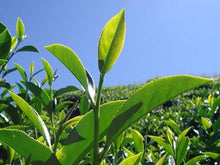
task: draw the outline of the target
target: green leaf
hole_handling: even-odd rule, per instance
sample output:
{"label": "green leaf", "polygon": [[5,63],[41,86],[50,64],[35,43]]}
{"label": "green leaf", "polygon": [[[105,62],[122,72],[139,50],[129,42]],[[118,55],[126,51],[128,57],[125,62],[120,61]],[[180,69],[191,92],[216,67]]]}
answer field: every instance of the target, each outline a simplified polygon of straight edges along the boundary
{"label": "green leaf", "polygon": [[99,69],[102,74],[106,74],[112,67],[116,61],[119,56],[123,46],[125,37],[125,22],[124,15],[125,11],[123,8],[120,13],[115,16],[108,21],[103,30],[99,41],[98,52],[98,61]]}
{"label": "green leaf", "polygon": [[26,45],[28,46],[25,46],[21,48],[16,51],[17,52],[27,51],[39,53],[38,49],[35,47],[31,45]]}
{"label": "green leaf", "polygon": [[185,137],[183,137],[179,142],[178,140],[177,149],[177,154],[176,152],[177,156],[176,154],[177,158],[176,159],[177,165],[180,165],[183,160],[185,157],[187,153],[187,148],[189,145],[189,138]]}
{"label": "green leaf", "polygon": [[77,55],[69,48],[65,46],[58,44],[52,44],[54,45],[46,46],[45,45],[45,49],[46,49],[51,53],[60,61],[61,61],[78,80],[84,88],[87,92],[88,91],[87,86],[87,78],[85,69],[83,65]]}
{"label": "green leaf", "polygon": [[88,97],[84,95],[84,97],[83,95],[80,99],[80,103],[79,107],[80,115],[83,115],[88,112],[90,106],[89,103]]}
{"label": "green leaf", "polygon": [[206,131],[207,130],[210,128],[211,128],[212,124],[210,120],[206,118],[202,117],[201,116],[202,123]]}
{"label": "green leaf", "polygon": [[213,125],[213,130],[214,132],[218,131],[219,128],[220,130],[220,119],[218,119],[218,121],[217,119]]}
{"label": "green leaf", "polygon": [[42,89],[36,85],[31,82],[27,82],[25,83],[27,87],[35,96],[40,98],[41,101],[45,107],[49,105],[51,101],[49,96],[46,91]]}
{"label": "green leaf", "polygon": [[49,133],[45,124],[39,115],[33,107],[32,107],[24,100],[19,96],[12,92],[9,92],[11,96],[15,102],[20,108],[27,116],[31,121],[37,128],[39,131],[44,137],[47,142],[48,145],[51,146],[50,137]]}
{"label": "green leaf", "polygon": [[52,69],[50,65],[46,60],[42,58],[43,66],[44,64],[44,69],[45,69],[48,80],[48,84],[51,86],[52,86],[53,80],[53,73]]}
{"label": "green leaf", "polygon": [[134,156],[134,153],[133,153],[129,150],[127,148],[123,147],[123,149],[128,155],[128,157]]}
{"label": "green leaf", "polygon": [[173,156],[174,156],[174,153],[171,146],[167,143],[165,141],[163,138],[155,136],[148,136],[164,148],[167,152]]}
{"label": "green leaf", "polygon": [[[141,88],[134,93],[118,111],[118,113],[112,122],[108,130],[106,142],[106,150],[118,135],[126,129],[133,123],[147,113],[148,113],[153,109],[169,100],[174,97],[195,87],[201,85],[212,82],[212,80],[192,76],[184,75],[179,76],[171,76],[164,78],[158,79],[146,84]],[[120,125],[120,127],[117,126]]]}
{"label": "green leaf", "polygon": [[17,68],[14,68],[10,69],[4,71],[6,72],[4,72],[2,77],[4,78],[6,75],[16,70],[17,70]]}
{"label": "green leaf", "polygon": [[63,130],[69,127],[77,124],[83,116],[75,116],[77,117],[72,118],[64,123],[62,126],[62,130]]}
{"label": "green leaf", "polygon": [[166,153],[164,156],[160,158],[158,162],[157,161],[156,165],[163,165],[163,163],[167,155]]}
{"label": "green leaf", "polygon": [[55,112],[61,111],[62,110],[68,105],[74,104],[74,102],[70,101],[62,101],[62,102],[58,104],[55,108]]}
{"label": "green leaf", "polygon": [[55,98],[57,98],[63,95],[63,94],[67,94],[67,93],[79,91],[80,89],[76,87],[71,85],[72,86],[68,86],[64,88],[62,88],[56,91],[56,93],[54,95]]}
{"label": "green leaf", "polygon": [[119,149],[124,137],[124,132],[122,132],[115,140],[114,142],[116,150],[117,153],[118,150]]}
{"label": "green leaf", "polygon": [[5,88],[10,89],[10,87],[11,87],[9,83],[7,83],[5,79],[0,79],[0,87],[4,87]]}
{"label": "green leaf", "polygon": [[185,136],[191,128],[192,127],[190,127],[186,129],[179,135],[178,140],[179,143],[182,139],[182,138],[186,137]]}
{"label": "green leaf", "polygon": [[23,38],[24,32],[25,32],[25,28],[23,23],[21,19],[19,17],[17,20],[16,29],[17,37],[20,42]]}
{"label": "green leaf", "polygon": [[7,28],[1,23],[0,24],[0,59],[7,59],[11,46],[11,40],[12,42],[11,36]]}
{"label": "green leaf", "polygon": [[127,164],[132,165],[137,165],[141,162],[142,154],[144,153],[140,152],[142,153],[139,153],[133,156],[131,156],[123,160],[119,165],[129,165]]}
{"label": "green leaf", "polygon": [[0,67],[1,67],[9,60],[2,59],[0,59]]}
{"label": "green leaf", "polygon": [[27,81],[27,75],[23,68],[18,64],[14,63],[13,63],[19,72],[25,82]]}
{"label": "green leaf", "polygon": [[136,150],[139,154],[139,152],[144,152],[144,142],[143,144],[144,139],[140,132],[138,132],[138,131],[134,129],[130,129],[132,137],[133,137]]}
{"label": "green leaf", "polygon": [[19,130],[7,129],[1,129],[0,127],[0,140],[7,144],[11,147],[17,152],[22,155],[25,159],[30,159],[30,162],[35,161],[42,161],[44,162],[48,160],[52,154],[52,152],[48,147],[43,144],[39,143],[38,141],[33,139],[23,132]]}
{"label": "green leaf", "polygon": [[[61,164],[70,165],[74,164],[78,164],[92,148],[93,141],[94,137],[94,130],[94,116],[93,111],[89,111],[89,112],[85,114],[74,128],[69,134],[66,140],[64,141],[63,146],[57,153],[56,155]],[[125,101],[116,101],[114,102],[110,102],[101,106],[100,107],[99,136],[101,140],[105,135],[110,124],[117,110],[124,102]]]}
{"label": "green leaf", "polygon": [[181,132],[180,128],[179,127],[176,123],[176,122],[171,119],[168,120],[170,121],[164,121],[164,123],[171,127],[175,132],[176,133],[179,135]]}
{"label": "green leaf", "polygon": [[216,160],[216,159],[220,158],[220,154],[211,152],[202,152],[202,154],[204,154],[210,157],[211,157],[211,158]]}
{"label": "green leaf", "polygon": [[208,157],[204,155],[199,155],[201,156],[197,156],[191,159],[184,164],[187,165],[194,165],[198,162]]}
{"label": "green leaf", "polygon": [[29,67],[29,72],[32,74],[34,70],[34,62],[32,61]]}
{"label": "green leaf", "polygon": [[17,43],[17,37],[15,36],[13,37],[12,37],[11,41],[11,45],[10,50],[12,50],[14,48]]}

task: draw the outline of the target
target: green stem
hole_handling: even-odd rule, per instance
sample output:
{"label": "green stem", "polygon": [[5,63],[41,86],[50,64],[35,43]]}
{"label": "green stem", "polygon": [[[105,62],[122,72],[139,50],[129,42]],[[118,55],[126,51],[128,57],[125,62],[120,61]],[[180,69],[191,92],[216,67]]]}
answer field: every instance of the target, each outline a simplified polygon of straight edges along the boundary
{"label": "green stem", "polygon": [[94,109],[94,147],[93,160],[93,164],[96,165],[100,164],[100,160],[98,159],[99,153],[99,120],[100,114],[99,109],[101,97],[101,92],[104,79],[104,75],[102,74],[100,74],[99,84],[98,89],[97,96],[96,105]]}

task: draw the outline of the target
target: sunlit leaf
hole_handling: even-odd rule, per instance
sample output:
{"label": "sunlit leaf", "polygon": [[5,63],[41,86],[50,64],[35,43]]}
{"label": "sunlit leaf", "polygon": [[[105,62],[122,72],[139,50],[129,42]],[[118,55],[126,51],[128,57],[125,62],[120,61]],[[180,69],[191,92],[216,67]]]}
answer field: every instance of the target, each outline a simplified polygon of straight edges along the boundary
{"label": "sunlit leaf", "polygon": [[83,95],[80,99],[79,111],[80,109],[80,115],[83,115],[88,112],[90,106],[89,103],[88,97],[84,95],[84,97]]}
{"label": "sunlit leaf", "polygon": [[141,159],[143,153],[141,152],[136,155],[132,156],[131,156],[123,160],[119,165],[138,165],[140,163]]}
{"label": "sunlit leaf", "polygon": [[171,119],[168,120],[170,121],[164,121],[164,123],[171,127],[178,135],[182,132],[181,131],[179,127],[176,123],[176,122]]}
{"label": "sunlit leaf", "polygon": [[22,155],[25,159],[30,159],[31,163],[33,161],[42,161],[44,162],[48,160],[52,154],[52,152],[48,147],[43,144],[42,144],[30,137],[22,131],[13,129],[0,129],[0,140],[7,144],[11,147],[18,153]]}
{"label": "sunlit leaf", "polygon": [[204,155],[201,155],[199,156],[194,157],[185,163],[185,165],[194,165],[198,162],[208,157]]}
{"label": "sunlit leaf", "polygon": [[94,102],[95,92],[95,84],[93,79],[89,72],[86,70],[87,82],[88,87],[87,88],[88,90],[87,91],[89,95],[93,102]]}
{"label": "sunlit leaf", "polygon": [[17,37],[20,42],[23,38],[24,32],[25,32],[25,28],[23,23],[21,19],[19,17],[17,20],[16,29]]}
{"label": "sunlit leaf", "polygon": [[29,72],[32,74],[34,70],[34,62],[32,61],[29,67]]}
{"label": "sunlit leaf", "polygon": [[[117,136],[145,114],[149,112],[153,109],[169,100],[174,97],[197,86],[212,82],[212,80],[208,79],[191,76],[183,75],[179,76],[172,76],[155,80],[148,83],[134,93],[119,110],[117,115],[116,116],[113,120],[108,130],[106,141],[106,150],[110,146],[113,141]],[[117,126],[120,125],[120,127]]]}
{"label": "sunlit leaf", "polygon": [[42,135],[43,135],[49,146],[51,146],[50,137],[49,133],[45,124],[39,115],[33,107],[32,107],[24,100],[19,96],[12,92],[9,92],[11,96],[15,102],[20,108],[27,116],[31,121],[37,128]]}
{"label": "sunlit leaf", "polygon": [[43,66],[44,64],[44,69],[45,69],[48,80],[48,84],[51,86],[53,82],[53,73],[52,68],[48,62],[44,59],[42,57]]}
{"label": "sunlit leaf", "polygon": [[179,141],[178,142],[177,146],[176,161],[177,163],[175,164],[180,165],[183,160],[185,157],[187,153],[187,148],[189,145],[189,139],[190,138],[184,137]]}
{"label": "sunlit leaf", "polygon": [[15,46],[17,43],[17,37],[15,36],[13,37],[12,38],[10,50],[12,50]]}
{"label": "sunlit leaf", "polygon": [[124,16],[125,10],[123,9],[120,13],[115,16],[108,21],[103,30],[99,41],[98,52],[98,63],[100,72],[103,74],[107,73],[112,67],[116,61],[118,57],[119,56],[123,46],[125,37],[125,21]]}
{"label": "sunlit leaf", "polygon": [[27,75],[24,69],[18,64],[14,63],[15,66],[19,72],[25,82],[27,81]]}
{"label": "sunlit leaf", "polygon": [[138,131],[134,129],[130,129],[130,131],[134,140],[134,144],[136,149],[138,153],[140,152],[144,152],[144,142],[143,144],[144,139],[140,132],[138,132]]}
{"label": "sunlit leaf", "polygon": [[207,129],[211,128],[212,124],[210,120],[206,118],[202,117],[201,119],[202,121],[203,127],[204,125],[205,130],[209,130]]}
{"label": "sunlit leaf", "polygon": [[220,154],[219,153],[209,152],[202,152],[202,154],[204,154],[212,158],[213,159],[218,159],[219,158],[220,160]]}
{"label": "sunlit leaf", "polygon": [[164,156],[163,154],[163,158],[162,156],[156,164],[157,165],[163,165],[165,159],[167,155],[166,153]]}
{"label": "sunlit leaf", "polygon": [[67,67],[67,68],[78,80],[86,91],[88,91],[87,86],[87,78],[85,69],[83,65],[77,55],[69,48],[65,46],[58,44],[52,44],[54,45],[46,46],[45,45],[45,49],[46,49],[52,54]]}

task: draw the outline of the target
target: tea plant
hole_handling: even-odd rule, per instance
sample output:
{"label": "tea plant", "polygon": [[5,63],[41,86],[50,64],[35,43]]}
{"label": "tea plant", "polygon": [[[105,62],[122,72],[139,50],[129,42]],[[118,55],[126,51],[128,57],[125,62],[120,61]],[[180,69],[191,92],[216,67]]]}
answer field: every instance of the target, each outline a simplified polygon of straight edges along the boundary
{"label": "tea plant", "polygon": [[[184,75],[178,76],[172,76],[155,80],[144,85],[130,96],[127,100],[114,101],[100,105],[102,88],[105,76],[110,70],[117,60],[122,49],[125,37],[125,29],[124,8],[120,13],[113,17],[109,21],[105,26],[99,39],[98,52],[98,65],[100,77],[96,93],[95,85],[92,77],[86,69],[74,51],[67,47],[59,44],[55,44],[44,47],[65,65],[68,70],[75,76],[82,86],[85,92],[81,100],[80,107],[82,115],[74,118],[70,118],[71,114],[74,110],[77,103],[76,102],[64,112],[65,106],[70,104],[69,102],[57,104],[56,100],[59,96],[69,91],[76,91],[75,87],[71,86],[55,91],[52,88],[54,77],[52,69],[48,62],[42,59],[47,79],[49,85],[49,89],[45,90],[33,83],[27,82],[24,84],[33,94],[42,104],[41,111],[34,109],[24,98],[14,93],[11,89],[9,92],[11,97],[20,109],[35,127],[37,132],[41,134],[46,142],[46,144],[34,139],[24,132],[18,129],[0,128],[0,137],[1,141],[7,144],[11,147],[25,159],[26,163],[37,164],[84,164],[91,163],[95,165],[101,164],[105,164],[106,155],[115,145],[115,149],[118,150],[123,132],[144,115],[151,112],[153,109],[174,97],[197,86],[212,82],[208,79]],[[141,162],[144,152],[141,143],[136,148],[138,152],[122,160],[119,164],[137,164]],[[140,137],[138,132],[134,130],[130,130],[133,138],[137,144]],[[50,123],[45,124],[40,114],[38,114],[43,112],[49,116]],[[62,110],[59,118],[63,120],[55,122],[56,117],[56,112]],[[117,160],[117,151],[116,153],[114,163],[119,163]],[[90,104],[93,110],[87,111]],[[163,162],[165,156],[157,162]],[[52,129],[49,132],[48,128]]]}

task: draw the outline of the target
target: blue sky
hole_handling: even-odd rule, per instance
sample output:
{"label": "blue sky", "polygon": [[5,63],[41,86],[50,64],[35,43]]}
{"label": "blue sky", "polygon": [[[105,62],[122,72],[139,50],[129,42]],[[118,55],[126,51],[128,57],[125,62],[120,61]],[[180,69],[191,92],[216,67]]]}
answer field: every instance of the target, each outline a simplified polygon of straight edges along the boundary
{"label": "blue sky", "polygon": [[[25,0],[5,0],[1,2],[0,21],[8,27],[12,35],[15,36],[15,28],[17,17],[21,18],[25,26],[26,33],[30,38],[22,43],[26,45],[34,44],[39,50],[41,54],[31,53],[19,53],[11,60],[17,63],[27,70],[32,60],[34,61],[36,70],[43,68],[41,57],[47,60],[51,65],[54,71],[56,68],[60,77],[53,83],[56,89],[69,85],[75,85],[79,87],[79,83],[59,61],[42,47],[55,43],[63,44],[74,50],[93,77],[97,86],[99,75],[97,60],[97,50],[99,37],[104,26],[110,18],[117,14],[123,8],[125,8],[126,32],[126,36],[124,46],[121,54],[118,60],[111,70],[106,76],[104,86],[127,85],[125,84],[143,83],[149,79],[159,76],[164,77],[164,76],[180,74],[201,75],[214,75],[220,73],[220,67],[219,63],[220,59],[220,0],[118,0],[93,0],[95,1],[83,0],[78,1],[70,0],[46,0],[31,1]],[[18,73],[13,73],[7,77],[10,82],[22,80]],[[40,82],[43,75],[37,77]],[[12,67],[12,64],[7,67]]]}

